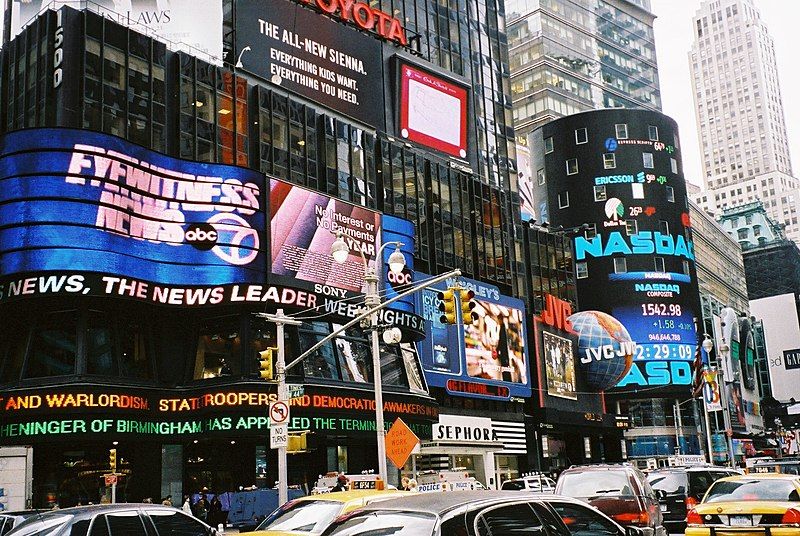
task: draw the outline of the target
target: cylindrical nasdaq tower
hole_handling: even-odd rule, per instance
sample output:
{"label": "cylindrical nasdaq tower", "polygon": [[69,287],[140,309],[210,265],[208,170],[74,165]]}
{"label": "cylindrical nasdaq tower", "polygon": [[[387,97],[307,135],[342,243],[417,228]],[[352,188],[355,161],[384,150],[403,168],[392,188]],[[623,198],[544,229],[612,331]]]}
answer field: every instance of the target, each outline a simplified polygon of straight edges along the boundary
{"label": "cylindrical nasdaq tower", "polygon": [[[577,114],[554,121],[531,133],[532,183],[527,209],[539,223],[548,222],[550,228],[580,228],[574,242],[579,313],[573,319],[573,327],[581,336],[578,366],[592,387],[632,398],[685,398],[691,391],[693,362],[698,342],[696,320],[700,311],[689,210],[676,122],[662,114],[646,110],[610,109]],[[583,314],[595,310],[607,315]]]}

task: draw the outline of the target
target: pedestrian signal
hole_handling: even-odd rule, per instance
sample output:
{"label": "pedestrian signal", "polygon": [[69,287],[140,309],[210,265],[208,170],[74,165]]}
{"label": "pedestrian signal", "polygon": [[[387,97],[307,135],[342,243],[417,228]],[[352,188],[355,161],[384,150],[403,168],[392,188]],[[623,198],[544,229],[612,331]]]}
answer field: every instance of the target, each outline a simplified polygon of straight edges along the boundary
{"label": "pedestrian signal", "polygon": [[266,380],[271,380],[274,378],[273,357],[273,353],[278,349],[271,347],[259,352],[258,365],[259,363],[259,378]]}
{"label": "pedestrian signal", "polygon": [[466,325],[475,323],[479,319],[478,314],[472,311],[477,305],[473,298],[475,295],[474,291],[470,290],[462,290],[460,293],[460,300],[462,316],[462,323]]}
{"label": "pedestrian signal", "polygon": [[445,290],[438,292],[437,296],[439,300],[439,310],[442,314],[440,316],[440,323],[445,324],[457,324],[457,318],[456,305],[455,288],[450,287]]}

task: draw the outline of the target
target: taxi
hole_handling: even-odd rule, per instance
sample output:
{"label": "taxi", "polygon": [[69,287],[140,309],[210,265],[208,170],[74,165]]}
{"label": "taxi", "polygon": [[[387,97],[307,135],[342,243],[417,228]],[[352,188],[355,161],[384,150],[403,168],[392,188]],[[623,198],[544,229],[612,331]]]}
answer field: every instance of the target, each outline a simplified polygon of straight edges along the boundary
{"label": "taxi", "polygon": [[764,536],[798,536],[800,532],[800,476],[776,474],[750,474],[723,478],[714,482],[705,495],[701,503],[697,504],[687,515],[687,528],[684,536]]}
{"label": "taxi", "polygon": [[311,495],[287,502],[266,518],[250,535],[255,536],[306,536],[320,534],[339,516],[347,513],[376,501],[400,497],[405,493],[397,490],[355,490]]}

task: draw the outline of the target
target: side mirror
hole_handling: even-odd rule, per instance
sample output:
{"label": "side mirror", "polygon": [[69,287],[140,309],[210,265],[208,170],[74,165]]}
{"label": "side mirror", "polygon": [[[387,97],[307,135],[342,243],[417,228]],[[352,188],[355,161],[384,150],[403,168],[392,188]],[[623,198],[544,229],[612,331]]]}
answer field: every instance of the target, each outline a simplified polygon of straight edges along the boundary
{"label": "side mirror", "polygon": [[625,529],[625,536],[644,536],[644,531],[642,528],[633,526],[627,526]]}

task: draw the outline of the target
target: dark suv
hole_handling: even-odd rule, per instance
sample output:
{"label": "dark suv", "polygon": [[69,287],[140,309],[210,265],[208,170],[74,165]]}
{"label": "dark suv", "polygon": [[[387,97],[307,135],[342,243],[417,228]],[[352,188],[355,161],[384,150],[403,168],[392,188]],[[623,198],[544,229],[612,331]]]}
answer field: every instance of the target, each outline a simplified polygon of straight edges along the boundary
{"label": "dark suv", "polygon": [[666,530],[663,524],[663,519],[656,494],[641,471],[630,465],[589,465],[585,466],[573,466],[561,473],[556,485],[555,493],[580,499],[590,504],[616,521],[623,526],[639,527],[645,536],[666,536]]}
{"label": "dark suv", "polygon": [[648,474],[647,478],[652,488],[658,493],[665,524],[670,533],[683,533],[686,528],[686,516],[688,511],[703,499],[706,492],[713,482],[724,477],[741,474],[733,469],[712,466],[708,466],[671,467],[652,471]]}

